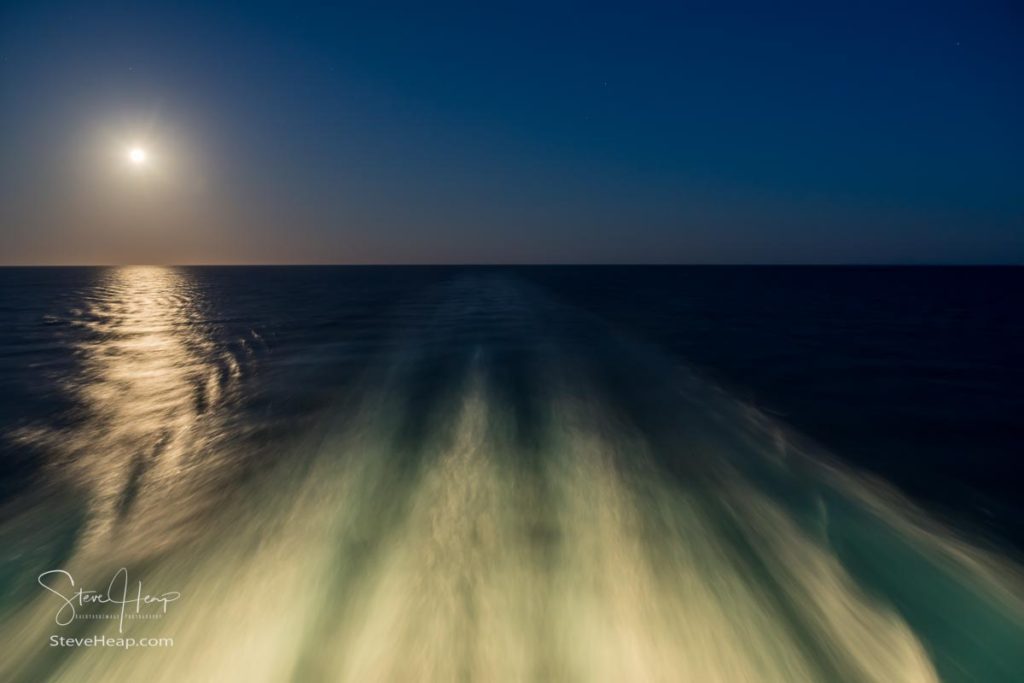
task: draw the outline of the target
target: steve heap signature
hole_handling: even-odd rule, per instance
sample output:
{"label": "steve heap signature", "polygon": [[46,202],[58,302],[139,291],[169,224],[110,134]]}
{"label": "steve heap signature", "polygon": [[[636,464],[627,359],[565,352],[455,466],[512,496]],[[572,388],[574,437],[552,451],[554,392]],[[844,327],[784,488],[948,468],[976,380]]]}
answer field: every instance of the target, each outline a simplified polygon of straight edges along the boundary
{"label": "steve heap signature", "polygon": [[[61,626],[69,625],[77,616],[77,609],[90,605],[120,605],[119,632],[123,632],[124,621],[130,605],[134,607],[131,613],[140,615],[144,606],[154,606],[165,614],[168,604],[180,598],[180,592],[168,592],[157,595],[143,593],[142,581],[138,581],[136,586],[129,583],[127,568],[121,568],[114,574],[105,592],[77,588],[73,577],[68,571],[57,569],[44,572],[38,576],[38,582],[43,588],[60,597],[62,603],[55,616],[56,623]],[[65,592],[45,581],[49,577],[54,577],[52,584],[60,584],[64,578],[70,585],[70,590]]]}

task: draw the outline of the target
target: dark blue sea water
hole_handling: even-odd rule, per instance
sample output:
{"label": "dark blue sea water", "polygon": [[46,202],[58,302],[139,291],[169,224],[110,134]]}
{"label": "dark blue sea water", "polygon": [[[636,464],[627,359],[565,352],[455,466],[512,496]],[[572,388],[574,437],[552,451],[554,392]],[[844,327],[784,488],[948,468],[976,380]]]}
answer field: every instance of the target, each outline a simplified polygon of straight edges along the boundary
{"label": "dark blue sea water", "polygon": [[[1021,680],[1024,628],[1019,559],[1024,543],[1024,452],[1024,269],[1012,268],[533,267],[0,268],[0,631],[12,654],[0,667],[2,679],[130,680],[159,671],[170,680],[425,680]],[[38,574],[57,567],[98,578],[121,566],[182,593],[162,622],[134,626],[177,638],[173,651],[53,651],[53,594],[39,589]]]}

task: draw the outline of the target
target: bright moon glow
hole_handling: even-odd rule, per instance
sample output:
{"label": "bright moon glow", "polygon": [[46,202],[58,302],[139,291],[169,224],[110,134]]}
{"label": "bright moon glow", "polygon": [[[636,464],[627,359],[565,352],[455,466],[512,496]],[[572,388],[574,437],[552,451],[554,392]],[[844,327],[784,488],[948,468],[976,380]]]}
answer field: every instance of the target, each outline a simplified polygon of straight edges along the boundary
{"label": "bright moon glow", "polygon": [[128,161],[135,166],[141,166],[147,161],[147,155],[146,150],[138,146],[134,146],[128,150]]}

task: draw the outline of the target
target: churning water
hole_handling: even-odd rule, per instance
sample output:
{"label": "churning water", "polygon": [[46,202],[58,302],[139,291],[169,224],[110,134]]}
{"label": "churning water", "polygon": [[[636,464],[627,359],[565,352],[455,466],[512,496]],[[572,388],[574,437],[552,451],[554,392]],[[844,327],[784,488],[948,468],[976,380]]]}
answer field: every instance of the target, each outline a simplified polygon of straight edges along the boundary
{"label": "churning water", "polygon": [[[317,269],[226,271],[139,269],[6,272],[5,398],[4,493],[0,534],[0,680],[23,681],[516,681],[1015,681],[1024,677],[1024,595],[1019,567],[990,543],[981,546],[939,524],[880,480],[857,473],[763,413],[737,400],[683,361],[638,340],[533,282],[506,271],[380,271],[343,280]],[[178,595],[158,617],[118,619],[118,605],[81,606],[70,624],[56,624],[61,598],[40,584],[106,589],[120,567],[146,593]],[[100,635],[173,639],[173,647],[52,647],[53,634],[70,638]]]}

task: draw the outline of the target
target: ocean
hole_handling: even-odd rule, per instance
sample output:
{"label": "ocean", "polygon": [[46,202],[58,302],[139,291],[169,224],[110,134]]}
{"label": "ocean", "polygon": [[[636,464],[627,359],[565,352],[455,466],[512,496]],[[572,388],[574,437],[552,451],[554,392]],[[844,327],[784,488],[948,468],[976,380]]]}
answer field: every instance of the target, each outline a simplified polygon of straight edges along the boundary
{"label": "ocean", "polygon": [[[0,681],[208,680],[1024,681],[1024,504],[1019,493],[1024,477],[1024,269],[978,267],[239,267],[1,268],[0,280]],[[53,638],[173,639],[173,645],[55,646]],[[105,599],[70,598],[85,585]]]}

